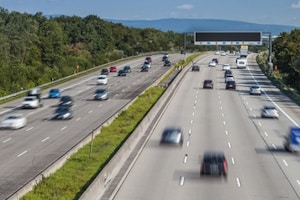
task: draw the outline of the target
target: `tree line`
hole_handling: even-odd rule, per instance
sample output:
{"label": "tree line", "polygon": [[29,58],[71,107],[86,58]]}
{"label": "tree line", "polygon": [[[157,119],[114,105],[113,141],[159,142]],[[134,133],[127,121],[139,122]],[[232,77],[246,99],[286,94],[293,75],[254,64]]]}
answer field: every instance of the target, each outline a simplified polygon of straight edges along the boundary
{"label": "tree line", "polygon": [[284,32],[279,35],[272,43],[273,54],[272,61],[277,70],[285,84],[291,86],[289,87],[296,89],[300,93],[300,29],[293,29],[290,33]]}
{"label": "tree line", "polygon": [[47,18],[41,13],[31,14],[15,12],[9,12],[5,9],[0,7],[0,82],[0,96],[4,96],[24,89],[28,89],[75,73],[78,67],[80,71],[118,59],[148,52],[167,51],[178,51],[183,48],[183,34],[175,33],[171,31],[164,32],[150,28],[142,29],[127,27],[120,24],[112,23],[101,19],[94,15],[90,15],[83,18],[76,16],[60,16]]}

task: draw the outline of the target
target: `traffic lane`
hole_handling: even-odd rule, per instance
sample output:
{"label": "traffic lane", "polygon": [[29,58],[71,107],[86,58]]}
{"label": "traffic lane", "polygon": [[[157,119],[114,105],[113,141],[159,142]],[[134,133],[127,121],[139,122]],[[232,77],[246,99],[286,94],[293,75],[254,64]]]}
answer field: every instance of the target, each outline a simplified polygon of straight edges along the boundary
{"label": "traffic lane", "polygon": [[[232,117],[228,114],[223,112],[220,113],[220,116],[225,117],[226,115],[228,119],[233,119],[235,125],[231,128],[227,131],[222,128],[221,128],[217,131],[213,131],[214,125],[212,128],[212,126],[208,124],[207,128],[200,128],[199,132],[204,132],[201,130],[207,130],[207,132],[211,132],[213,134],[208,134],[210,138],[207,140],[212,142],[208,143],[206,141],[203,145],[208,144],[206,145],[210,147],[211,145],[217,147],[229,148],[232,149],[232,144],[230,141],[224,144],[224,140],[221,139],[219,135],[213,135],[215,132],[220,133],[224,132],[222,133],[227,136],[232,132],[238,131],[239,136],[243,135],[240,133],[245,133],[244,128],[245,130],[245,126],[242,124],[247,124],[251,127],[249,132],[251,132],[248,134],[252,134],[253,130],[255,130],[255,129],[252,123],[249,123],[249,118],[248,120],[247,112],[243,111],[245,112],[242,114],[246,116],[241,120],[239,119],[241,119],[240,115],[235,112],[234,111],[234,116],[237,118]],[[273,198],[274,196],[270,193],[273,193],[273,189],[277,187],[278,186],[272,184],[272,181],[266,183],[272,185],[269,189],[263,189],[261,191],[256,188],[255,185],[256,184],[252,185],[253,182],[250,174],[249,176],[251,177],[244,178],[247,179],[245,185],[251,185],[253,191],[260,191],[252,194],[256,194],[264,196],[268,196],[273,197],[269,199],[275,199]],[[227,92],[226,96],[234,96],[229,98],[229,102],[224,104],[228,104],[232,106],[235,105],[231,102],[236,102],[241,101],[238,96],[234,91],[232,91],[220,90],[223,92]],[[236,178],[230,179],[231,181],[229,185],[233,186],[231,188],[235,187],[236,189],[236,186],[241,187],[241,182],[239,177],[234,177]],[[255,167],[254,171],[258,170],[260,175],[263,175],[261,176],[256,176],[255,179],[257,180],[264,175],[264,170],[260,170],[261,166],[259,165]],[[248,193],[248,189],[243,189],[247,187],[243,187],[240,191],[239,189],[239,195],[241,195],[241,197],[246,197]],[[254,160],[258,157],[250,151],[253,151],[253,144],[249,144],[249,150],[245,152],[249,151],[251,156]],[[222,192],[215,196],[209,192],[208,196],[203,196],[207,199],[208,198],[214,199],[218,197],[222,196]],[[237,144],[244,144],[244,142],[248,140],[243,137],[239,139],[238,140]],[[243,150],[244,145],[242,145],[237,149],[237,154],[243,151],[239,150],[241,149]],[[255,138],[261,146],[262,145],[263,145],[261,138],[257,137],[259,138]],[[232,173],[230,170],[230,173],[239,174],[239,171],[233,168]],[[179,105],[175,106],[179,112],[178,108],[182,107],[183,102],[180,102]],[[168,119],[172,119],[177,115],[172,114],[168,117]],[[232,164],[236,164],[234,157],[233,156],[231,160]],[[235,127],[237,124],[240,125],[239,129],[242,129],[237,131]],[[272,166],[274,163],[274,159],[269,159],[268,162],[271,162]],[[212,102],[212,99],[221,99],[221,95],[220,98],[215,98],[209,99],[208,103]],[[226,195],[236,194],[234,191],[234,193],[229,191]],[[227,125],[226,120],[224,120],[222,126]],[[212,106],[218,105],[218,102],[214,102]],[[205,107],[207,107],[208,106],[204,104],[205,106],[204,109],[199,110],[203,110],[205,114],[207,111],[205,112]],[[241,171],[243,171],[243,167],[239,168],[241,167],[237,168]],[[242,160],[242,158],[238,158],[237,161],[240,162],[239,160]],[[212,188],[213,185],[209,185],[208,189],[209,188]],[[214,140],[214,138],[218,138],[221,140]],[[233,98],[236,94],[238,98]],[[223,107],[219,107],[221,111],[222,109],[223,111]],[[177,121],[181,121],[176,116]],[[242,104],[240,108],[244,109]],[[218,141],[222,141],[222,143],[218,143]],[[154,183],[149,185],[151,185],[151,186],[155,185]],[[191,144],[193,144],[193,140],[192,139]],[[225,195],[226,199],[229,197]],[[219,104],[223,102],[221,101],[220,100]],[[233,111],[231,110],[230,109],[229,113]],[[188,117],[188,114],[184,115]],[[275,167],[275,170],[279,169]],[[144,180],[140,180],[140,182],[142,181],[146,181]],[[200,194],[198,194],[197,197],[198,198]],[[239,121],[243,122],[244,123],[240,123]],[[186,92],[188,90],[185,90],[185,94]],[[193,138],[194,136],[196,134],[193,134]],[[195,145],[198,146],[202,146],[200,145]],[[199,152],[200,150],[199,151],[195,151],[195,152]],[[233,140],[233,144],[235,143]],[[287,184],[282,183],[285,185]],[[249,160],[244,161],[245,162]],[[196,160],[198,159],[193,159]],[[278,177],[281,178],[283,177]],[[220,190],[223,191],[225,190]],[[147,191],[142,191],[145,192]]]}
{"label": "traffic lane", "polygon": [[[256,118],[252,116],[250,116],[250,112],[249,115],[249,120],[252,120],[257,130],[256,133],[259,137],[263,138],[264,144],[266,146],[259,147],[261,148],[256,148],[256,151],[260,153],[266,152],[272,155],[273,157],[273,152],[277,151],[278,150],[273,151],[272,148],[277,148],[273,145],[268,144],[269,139],[265,138],[268,137],[268,133],[269,132],[265,131],[262,132],[261,128],[263,124],[263,123],[258,121],[256,124]],[[247,99],[251,99],[253,101],[246,100],[245,96],[247,96],[242,92],[240,95],[242,99],[244,105],[248,111],[248,112],[252,111],[253,104],[257,106],[261,107],[264,102],[263,97],[259,96],[251,96]],[[273,125],[273,127],[270,123],[270,127],[275,128],[276,126],[279,128],[286,127],[289,122],[282,120],[281,120],[277,123],[276,119]],[[280,175],[284,175],[287,185],[289,184],[290,180],[285,177],[286,176],[283,172],[279,170],[279,171],[275,172]],[[274,157],[275,163],[280,168],[278,169],[282,169],[282,166],[280,166],[280,163],[276,157]],[[269,171],[274,170],[276,170],[276,168],[271,168],[273,169],[269,169]],[[242,76],[240,80],[245,80]],[[277,126],[280,122],[281,125]],[[281,188],[283,187],[279,186],[277,187]],[[277,134],[277,139],[279,138]]]}
{"label": "traffic lane", "polygon": [[[48,129],[43,126],[42,134],[38,132],[35,132],[36,134],[40,134],[43,139],[39,140],[34,137],[35,134],[31,134],[26,140],[22,140],[18,145],[11,145],[18,148],[11,150],[17,152],[22,151],[18,155],[23,157],[29,155],[29,152],[33,151],[34,147],[33,143],[36,144],[40,144],[41,142],[50,141],[56,143],[53,145],[58,145],[62,143],[60,151],[60,155],[64,152],[70,147],[74,144],[65,138],[60,138],[60,140],[53,140],[49,139],[54,136],[47,136],[52,134],[54,135],[59,133],[62,131],[68,132],[69,126],[58,127],[61,128],[56,134],[51,127]],[[76,88],[75,93],[77,94],[75,97],[75,108],[79,107],[80,108],[85,108],[85,103],[82,99],[84,96],[86,99],[86,93],[89,93],[89,90],[92,90],[92,87],[96,87],[92,84],[87,83],[87,85],[84,84],[76,87],[71,87],[66,91],[70,94],[74,94],[74,88]],[[79,128],[75,128],[73,134],[73,138],[77,138],[77,142],[82,138],[78,132]],[[35,114],[36,119],[43,119],[50,115],[45,116],[43,112],[37,112],[36,116]],[[45,151],[45,148],[41,148],[43,149],[37,153],[44,152],[47,156],[48,154],[55,155],[55,151],[57,148],[52,149],[53,153]],[[23,174],[24,170],[20,171],[16,170],[17,171],[12,170],[10,171],[16,172],[16,171],[21,173],[17,173],[20,178],[27,175]],[[36,166],[32,166],[33,170],[39,171],[34,167],[38,167],[41,171],[44,167],[35,165]],[[54,160],[50,155],[45,157],[51,159],[44,163],[49,163]],[[8,192],[2,191],[2,194],[7,194],[15,188],[10,187]],[[135,87],[144,87],[145,81],[140,85],[135,85]],[[89,122],[82,127],[89,127]],[[42,157],[35,157],[34,161],[38,162],[37,159]],[[16,181],[16,187],[20,186],[18,181]],[[82,133],[87,134],[85,129]],[[92,79],[88,79],[88,81],[92,82]],[[30,176],[32,173],[26,173]],[[111,115],[112,109],[109,110]],[[10,180],[8,181],[14,182],[14,180]],[[3,156],[8,155],[6,154],[2,154]],[[160,70],[156,71],[160,73]],[[124,101],[128,102],[128,99]],[[83,106],[77,106],[81,104]],[[33,147],[31,148],[25,148],[27,147]],[[18,165],[15,162],[14,165]],[[14,175],[12,178],[16,178]],[[75,110],[76,114],[78,111]],[[36,129],[31,129],[34,131]],[[28,181],[30,178],[28,176]],[[152,74],[151,71],[149,74]],[[85,83],[84,81],[81,83]],[[123,105],[125,105],[124,103],[123,101]],[[65,135],[68,136],[68,134]],[[116,108],[118,107],[113,107]],[[13,152],[8,152],[11,153]]]}
{"label": "traffic lane", "polygon": [[[143,197],[143,199],[181,199],[188,196],[190,200],[199,198],[198,190],[186,189],[186,185],[192,184],[192,188],[200,182],[200,156],[202,151],[198,148],[202,146],[197,137],[203,134],[206,130],[201,128],[195,132],[192,127],[206,124],[211,130],[211,125],[207,121],[193,120],[201,116],[197,111],[206,113],[206,110],[198,108],[198,104],[203,104],[208,103],[203,100],[199,94],[200,90],[204,92],[214,92],[207,90],[199,89],[199,84],[203,78],[201,73],[189,72],[186,76],[180,87],[176,92],[174,97],[168,106],[164,114],[155,128],[153,133],[149,141],[131,172],[127,177],[123,186],[119,191],[115,199],[130,199]],[[178,125],[183,127],[185,134],[185,141],[181,151],[177,148],[159,148],[158,144],[160,139],[162,130],[168,125]],[[193,169],[186,168],[192,162]],[[151,161],[154,158],[159,158],[160,161]],[[190,150],[190,146],[194,146],[195,150]],[[160,172],[161,168],[165,169],[167,166],[167,170]],[[148,153],[152,155],[148,157],[149,161],[146,158]],[[150,178],[145,177],[150,173]],[[213,95],[210,100],[215,99]],[[209,67],[203,70],[210,70]],[[212,103],[214,108],[214,100]]]}
{"label": "traffic lane", "polygon": [[[91,103],[90,108],[95,110],[80,109],[73,119],[68,121],[48,121],[41,125],[40,131],[32,138],[29,137],[25,138],[19,138],[20,141],[11,140],[10,146],[18,146],[19,148],[13,150],[6,154],[2,155],[7,157],[1,160],[5,160],[5,165],[1,165],[0,170],[0,176],[3,183],[0,182],[1,186],[1,196],[5,197],[13,191],[14,191],[23,184],[39,173],[51,163],[60,157],[63,153],[67,151],[76,144],[96,127],[110,117],[112,110],[117,110],[124,105],[124,102],[129,100],[116,100],[119,106],[116,106],[116,103],[112,103],[113,107],[108,104],[102,106],[96,102]],[[88,124],[89,126],[83,126],[83,124]],[[94,109],[96,104],[98,109]],[[99,113],[101,113],[101,118],[99,118]],[[20,166],[22,166],[22,170],[20,170]],[[102,103],[108,103],[107,101]],[[37,127],[36,130],[40,130]]]}

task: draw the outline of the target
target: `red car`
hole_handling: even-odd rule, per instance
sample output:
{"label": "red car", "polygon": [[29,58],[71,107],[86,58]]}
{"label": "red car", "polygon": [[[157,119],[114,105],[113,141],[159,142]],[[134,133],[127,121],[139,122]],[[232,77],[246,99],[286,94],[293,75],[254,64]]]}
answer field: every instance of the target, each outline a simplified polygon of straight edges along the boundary
{"label": "red car", "polygon": [[117,72],[117,67],[115,66],[111,66],[109,69],[110,72]]}

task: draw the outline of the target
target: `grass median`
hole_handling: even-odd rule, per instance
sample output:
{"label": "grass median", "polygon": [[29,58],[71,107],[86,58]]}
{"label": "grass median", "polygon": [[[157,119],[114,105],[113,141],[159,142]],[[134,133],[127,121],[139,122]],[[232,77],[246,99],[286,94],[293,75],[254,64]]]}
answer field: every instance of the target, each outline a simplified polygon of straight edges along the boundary
{"label": "grass median", "polygon": [[102,128],[101,133],[94,138],[92,145],[92,154],[90,144],[85,146],[72,156],[68,160],[60,169],[42,181],[31,191],[22,197],[23,200],[44,200],[49,199],[53,200],[70,199],[78,199],[84,191],[94,179],[106,164],[113,156],[138,125],[139,123],[148,112],[163,93],[165,89],[158,87],[151,87],[144,93],[126,110],[120,113],[120,115],[108,126]]}
{"label": "grass median", "polygon": [[[139,96],[135,102],[126,110],[120,113],[120,114],[109,126],[103,127],[100,134],[96,136],[92,143],[85,146],[72,156],[68,160],[63,166],[54,173],[42,181],[29,192],[20,199],[23,200],[45,200],[49,199],[53,200],[70,199],[79,199],[85,190],[93,181],[99,173],[105,166],[135,129],[139,123],[147,114],[155,103],[160,97],[164,93],[165,89],[161,87],[151,87],[146,92]],[[177,66],[185,67],[197,57],[203,53],[197,53],[188,57],[185,61],[182,60],[174,66],[169,72],[165,74],[165,78],[169,76]]]}

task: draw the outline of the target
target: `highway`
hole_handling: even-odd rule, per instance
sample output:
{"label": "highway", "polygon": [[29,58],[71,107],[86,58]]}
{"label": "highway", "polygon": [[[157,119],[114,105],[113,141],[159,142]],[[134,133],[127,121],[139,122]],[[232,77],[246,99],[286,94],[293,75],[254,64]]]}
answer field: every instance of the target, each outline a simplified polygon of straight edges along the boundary
{"label": "highway", "polygon": [[[102,124],[153,83],[167,71],[170,67],[163,67],[162,55],[152,55],[152,68],[147,72],[140,72],[140,68],[143,63],[145,58],[141,58],[123,62],[116,66],[120,69],[126,65],[130,65],[133,71],[124,77],[118,77],[116,73],[109,73],[108,86],[96,86],[96,79],[100,72],[96,72],[58,86],[62,91],[62,95],[68,95],[72,96],[75,102],[73,107],[74,119],[63,121],[55,120],[54,122],[51,118],[59,100],[57,99],[48,99],[48,90],[43,91],[43,107],[35,109],[20,109],[22,99],[20,99],[7,103],[0,106],[1,118],[6,114],[10,112],[20,112],[25,114],[28,121],[27,126],[19,130],[0,130],[0,199],[5,199],[34,177],[39,174],[47,167],[63,155],[95,129]],[[107,87],[110,97],[108,101],[93,101],[93,92],[100,87]],[[176,63],[178,60],[183,59],[183,55],[178,54],[174,54],[169,56],[172,63]]]}
{"label": "highway", "polygon": [[[285,152],[283,148],[283,136],[287,134],[289,127],[300,124],[300,109],[268,81],[255,62],[255,55],[251,54],[248,57],[248,69],[232,69],[237,85],[236,90],[225,90],[224,73],[221,64],[228,63],[234,68],[236,56],[230,55],[223,56],[215,55],[204,57],[197,62],[201,67],[200,72],[188,71],[155,127],[152,127],[152,135],[132,167],[124,177],[124,181],[111,199],[120,200],[151,200],[155,199],[164,200],[200,199],[211,200],[277,200],[281,199],[292,200],[300,199],[300,160],[298,155]],[[228,177],[200,176],[201,159],[205,150],[219,150],[224,151],[228,164]],[[185,134],[185,140],[183,147],[161,147],[159,143],[163,129],[167,126],[182,126]],[[259,116],[261,108],[267,104],[274,104],[280,112],[279,119],[263,119]],[[249,87],[256,83],[263,88],[263,94],[259,96],[249,95]],[[214,79],[214,89],[202,89],[204,79]],[[215,67],[208,67],[208,62],[215,57],[219,58],[219,64]]]}

